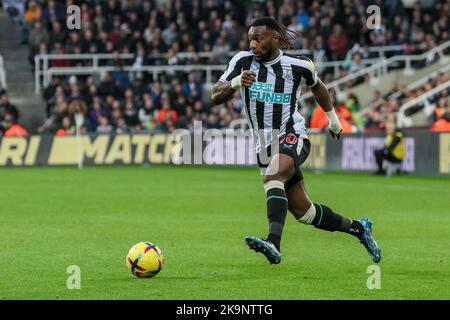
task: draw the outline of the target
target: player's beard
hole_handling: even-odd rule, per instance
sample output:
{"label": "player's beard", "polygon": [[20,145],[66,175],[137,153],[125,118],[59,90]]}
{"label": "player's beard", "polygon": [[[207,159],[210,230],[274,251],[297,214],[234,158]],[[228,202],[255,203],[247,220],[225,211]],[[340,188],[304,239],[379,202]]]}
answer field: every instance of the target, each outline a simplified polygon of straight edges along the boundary
{"label": "player's beard", "polygon": [[266,62],[270,61],[270,57],[271,57],[273,52],[273,48],[268,48],[265,53],[260,53],[260,56],[258,57],[255,56],[256,61],[259,62]]}

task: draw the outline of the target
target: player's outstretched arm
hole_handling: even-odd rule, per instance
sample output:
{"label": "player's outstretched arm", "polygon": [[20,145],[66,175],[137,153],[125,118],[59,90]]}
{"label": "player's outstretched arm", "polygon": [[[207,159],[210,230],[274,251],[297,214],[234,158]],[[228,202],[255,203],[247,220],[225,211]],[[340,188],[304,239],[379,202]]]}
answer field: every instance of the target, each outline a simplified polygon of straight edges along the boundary
{"label": "player's outstretched arm", "polygon": [[230,98],[236,90],[242,87],[249,87],[254,83],[256,74],[252,71],[245,70],[238,76],[232,79],[231,82],[223,82],[221,81],[217,82],[213,89],[212,97],[211,98],[214,105],[220,104],[224,102]]}
{"label": "player's outstretched arm", "polygon": [[331,98],[327,89],[323,82],[319,78],[316,84],[310,88],[315,98],[328,117],[329,123],[329,129],[331,134],[333,138],[339,140],[342,129],[339,119],[335,111],[331,102]]}

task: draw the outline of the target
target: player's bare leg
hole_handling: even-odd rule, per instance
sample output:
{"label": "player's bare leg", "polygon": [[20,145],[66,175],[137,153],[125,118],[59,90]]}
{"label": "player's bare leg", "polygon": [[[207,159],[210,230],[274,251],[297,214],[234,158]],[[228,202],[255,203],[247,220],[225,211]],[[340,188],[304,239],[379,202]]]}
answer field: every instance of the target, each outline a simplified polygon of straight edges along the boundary
{"label": "player's bare leg", "polygon": [[347,233],[357,237],[366,248],[370,256],[374,262],[379,262],[381,258],[381,250],[376,242],[373,238],[371,232],[371,227],[372,223],[369,219],[365,218],[357,220],[353,220],[335,213],[328,207],[321,204],[313,203],[306,192],[303,180],[291,186],[287,191],[288,205],[289,210],[295,217],[298,221],[305,224],[312,225],[319,229],[333,232],[338,231]]}
{"label": "player's bare leg", "polygon": [[252,236],[245,239],[250,248],[256,251],[264,254],[270,263],[276,264],[281,261],[280,244],[281,238],[288,209],[288,200],[284,189],[284,185],[294,173],[294,162],[292,158],[285,154],[275,154],[268,167],[264,176],[264,186],[266,194],[267,206],[267,212],[269,223],[269,230],[267,239],[263,239]]}

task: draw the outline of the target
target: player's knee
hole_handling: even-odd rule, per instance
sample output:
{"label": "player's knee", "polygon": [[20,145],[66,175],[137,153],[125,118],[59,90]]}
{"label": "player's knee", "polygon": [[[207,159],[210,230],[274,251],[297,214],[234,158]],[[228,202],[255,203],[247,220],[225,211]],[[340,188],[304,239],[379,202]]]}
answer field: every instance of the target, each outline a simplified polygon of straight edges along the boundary
{"label": "player's knee", "polygon": [[284,182],[288,181],[291,176],[293,175],[293,171],[291,168],[287,167],[280,167],[275,169],[274,167],[270,167],[266,172],[265,176],[264,177],[264,183],[266,183],[270,181],[280,181]]}
{"label": "player's knee", "polygon": [[294,212],[294,214],[298,222],[305,224],[312,224],[312,222],[316,214],[316,210],[314,205],[313,203],[309,201],[308,203],[304,202],[306,203],[300,205],[295,208],[293,208]]}
{"label": "player's knee", "polygon": [[281,174],[280,174],[276,173],[278,174],[269,175],[265,175],[263,181],[265,185],[269,183],[270,182],[276,181],[280,181],[284,186],[284,183],[287,179]]}
{"label": "player's knee", "polygon": [[288,208],[289,211],[293,213],[296,219],[298,219],[302,217],[305,214],[309,207],[303,206],[305,205],[293,204],[289,203]]}

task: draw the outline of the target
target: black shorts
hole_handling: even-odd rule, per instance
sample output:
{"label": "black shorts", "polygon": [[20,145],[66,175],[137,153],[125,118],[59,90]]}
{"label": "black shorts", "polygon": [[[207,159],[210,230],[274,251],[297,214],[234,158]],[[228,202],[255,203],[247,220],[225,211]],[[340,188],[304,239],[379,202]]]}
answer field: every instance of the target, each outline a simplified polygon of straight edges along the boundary
{"label": "black shorts", "polygon": [[[291,157],[294,161],[295,170],[294,174],[289,181],[285,182],[285,190],[288,190],[292,186],[298,182],[303,181],[303,176],[300,167],[306,160],[309,155],[311,146],[310,140],[306,138],[302,138],[297,134],[293,132],[289,132],[279,138],[279,153],[285,154]],[[272,157],[272,146],[270,146],[265,150],[265,154],[261,153],[257,154],[257,160],[259,168],[266,168],[270,162],[270,160]]]}

